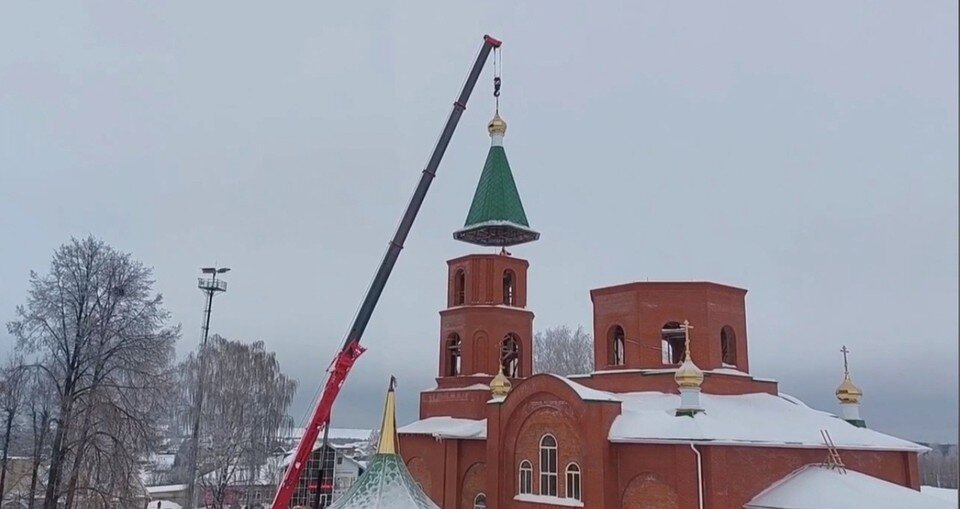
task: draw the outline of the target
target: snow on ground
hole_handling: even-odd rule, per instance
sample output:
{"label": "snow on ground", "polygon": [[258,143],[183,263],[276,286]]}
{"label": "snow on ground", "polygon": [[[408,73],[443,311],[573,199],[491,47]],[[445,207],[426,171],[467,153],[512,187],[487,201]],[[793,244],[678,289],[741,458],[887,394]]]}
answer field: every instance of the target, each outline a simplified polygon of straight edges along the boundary
{"label": "snow on ground", "polygon": [[932,487],[933,486],[921,486],[921,492],[925,494],[951,502],[956,506],[958,499],[958,490],[956,489]]}
{"label": "snow on ground", "polygon": [[165,500],[161,500],[157,501],[151,501],[146,504],[145,509],[182,509],[182,506],[174,502]]}

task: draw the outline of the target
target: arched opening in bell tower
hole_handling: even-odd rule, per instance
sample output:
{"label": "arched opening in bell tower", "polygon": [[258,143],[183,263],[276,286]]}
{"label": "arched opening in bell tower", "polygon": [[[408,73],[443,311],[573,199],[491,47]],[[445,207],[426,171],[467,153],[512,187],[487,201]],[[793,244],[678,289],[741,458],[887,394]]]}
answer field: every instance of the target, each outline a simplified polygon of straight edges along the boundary
{"label": "arched opening in bell tower", "polygon": [[685,354],[685,334],[679,322],[672,321],[664,324],[661,330],[661,345],[662,361],[664,365],[678,365],[683,361]]}
{"label": "arched opening in bell tower", "polygon": [[459,335],[455,333],[449,335],[446,342],[447,358],[447,376],[456,376],[460,375],[462,366],[461,363],[462,359],[461,352],[462,345]]}
{"label": "arched opening in bell tower", "polygon": [[625,360],[625,334],[623,328],[619,325],[614,325],[608,333],[608,364],[612,366],[620,366],[624,364]]}
{"label": "arched opening in bell tower", "polygon": [[720,335],[722,358],[722,362],[725,366],[734,367],[737,365],[736,337],[734,330],[729,325],[722,327]]}
{"label": "arched opening in bell tower", "polygon": [[454,306],[465,305],[465,271],[462,269],[458,269],[455,274],[454,279]]}
{"label": "arched opening in bell tower", "polygon": [[504,338],[501,344],[501,366],[506,377],[516,378],[520,376],[519,368],[520,364],[520,344],[518,336],[512,333],[508,333]]}
{"label": "arched opening in bell tower", "polygon": [[508,306],[516,306],[516,278],[514,272],[508,269],[503,272],[503,303]]}

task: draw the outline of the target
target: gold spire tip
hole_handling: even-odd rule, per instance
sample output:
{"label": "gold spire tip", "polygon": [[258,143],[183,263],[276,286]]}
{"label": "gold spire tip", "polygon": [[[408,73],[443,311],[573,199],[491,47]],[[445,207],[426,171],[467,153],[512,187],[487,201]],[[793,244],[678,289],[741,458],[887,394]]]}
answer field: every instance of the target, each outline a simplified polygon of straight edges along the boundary
{"label": "gold spire tip", "polygon": [[398,450],[398,441],[396,425],[396,410],[395,393],[396,381],[395,377],[391,376],[387,392],[377,454],[397,454]]}

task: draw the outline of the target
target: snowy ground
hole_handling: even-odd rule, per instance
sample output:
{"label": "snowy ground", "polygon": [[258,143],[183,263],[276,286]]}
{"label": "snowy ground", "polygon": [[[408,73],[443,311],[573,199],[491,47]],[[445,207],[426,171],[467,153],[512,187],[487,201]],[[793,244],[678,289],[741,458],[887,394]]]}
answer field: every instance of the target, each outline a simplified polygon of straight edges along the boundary
{"label": "snowy ground", "polygon": [[958,501],[958,489],[940,488],[922,485],[921,490],[922,493],[946,500],[956,504]]}

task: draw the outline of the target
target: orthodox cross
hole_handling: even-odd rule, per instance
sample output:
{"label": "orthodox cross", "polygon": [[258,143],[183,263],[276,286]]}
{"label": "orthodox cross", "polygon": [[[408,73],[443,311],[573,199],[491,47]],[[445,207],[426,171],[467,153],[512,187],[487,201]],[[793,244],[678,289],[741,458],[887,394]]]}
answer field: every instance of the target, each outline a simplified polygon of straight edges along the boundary
{"label": "orthodox cross", "polygon": [[688,320],[684,320],[683,324],[679,327],[684,330],[685,336],[685,346],[684,344],[686,358],[690,358],[690,329],[694,328],[689,322]]}
{"label": "orthodox cross", "polygon": [[850,352],[845,345],[843,345],[840,351],[842,352],[844,360],[844,370],[845,376],[849,376],[848,361],[848,353]]}

